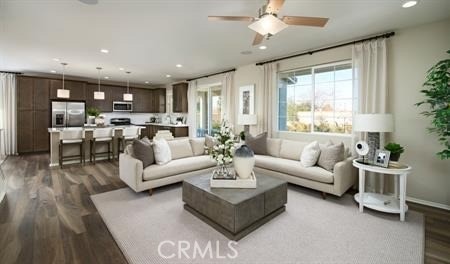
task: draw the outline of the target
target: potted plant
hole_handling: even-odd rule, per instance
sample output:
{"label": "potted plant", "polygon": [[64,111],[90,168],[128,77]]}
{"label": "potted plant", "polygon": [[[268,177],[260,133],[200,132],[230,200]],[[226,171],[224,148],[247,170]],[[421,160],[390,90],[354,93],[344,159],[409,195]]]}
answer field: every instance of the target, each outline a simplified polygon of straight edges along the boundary
{"label": "potted plant", "polygon": [[[450,158],[450,82],[450,59],[448,58],[440,61],[427,72],[426,80],[423,86],[429,88],[419,91],[427,97],[423,101],[416,103],[416,107],[425,104],[429,104],[430,109],[421,113],[422,115],[432,118],[432,127],[428,128],[429,133],[435,133],[438,137],[439,142],[443,145],[443,150],[442,150],[436,154],[442,160]],[[450,50],[446,52],[450,55]]]}
{"label": "potted plant", "polygon": [[94,107],[88,107],[86,112],[88,116],[88,121],[87,123],[91,125],[95,124],[95,119],[99,117],[101,112],[100,111],[100,110]]}
{"label": "potted plant", "polygon": [[404,152],[404,147],[397,143],[392,142],[387,144],[386,144],[384,148],[389,151],[390,151],[390,160],[393,161],[398,161],[400,157],[400,154]]}
{"label": "potted plant", "polygon": [[210,153],[211,158],[215,160],[217,164],[217,169],[213,173],[213,178],[233,178],[232,174],[228,170],[227,166],[231,164],[233,160],[234,146],[234,135],[232,131],[232,127],[228,123],[228,122],[224,120],[221,125],[220,130],[213,136],[217,142],[211,150]]}

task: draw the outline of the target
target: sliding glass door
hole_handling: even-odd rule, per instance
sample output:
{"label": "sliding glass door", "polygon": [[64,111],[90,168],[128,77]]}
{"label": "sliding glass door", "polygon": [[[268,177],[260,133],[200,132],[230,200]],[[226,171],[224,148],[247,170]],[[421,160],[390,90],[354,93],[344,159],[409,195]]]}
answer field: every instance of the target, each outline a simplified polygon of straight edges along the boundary
{"label": "sliding glass door", "polygon": [[220,128],[221,118],[222,105],[221,90],[221,85],[217,85],[213,86],[200,88],[197,91],[197,108],[196,115],[197,133],[197,137],[202,137],[206,135],[214,135],[214,133],[217,133]]}

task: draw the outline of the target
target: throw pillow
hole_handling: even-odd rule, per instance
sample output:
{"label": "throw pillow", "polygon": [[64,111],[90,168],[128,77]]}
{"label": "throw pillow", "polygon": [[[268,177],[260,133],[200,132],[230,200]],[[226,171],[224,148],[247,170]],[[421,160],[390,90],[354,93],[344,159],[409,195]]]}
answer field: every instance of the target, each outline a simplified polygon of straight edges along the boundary
{"label": "throw pillow", "polygon": [[315,142],[312,142],[306,146],[305,146],[303,150],[300,158],[301,164],[305,167],[310,167],[314,166],[317,162],[319,158],[321,150],[317,141],[313,141]]}
{"label": "throw pillow", "polygon": [[205,153],[205,138],[189,138],[190,142],[193,154],[195,155],[193,156],[198,156],[206,154]]}
{"label": "throw pillow", "polygon": [[327,170],[332,172],[336,163],[341,161],[344,160],[344,144],[341,142],[340,144],[324,146],[321,149],[320,155],[317,164],[321,167]]}
{"label": "throw pillow", "polygon": [[144,169],[155,162],[153,148],[150,141],[146,137],[140,140],[138,139],[133,139],[133,156],[137,159],[142,161]]}
{"label": "throw pillow", "polygon": [[205,135],[205,143],[206,149],[205,153],[208,154],[210,149],[212,149],[217,143],[216,139],[214,137],[207,135]]}
{"label": "throw pillow", "polygon": [[171,151],[169,145],[165,139],[154,139],[153,142],[153,148],[154,152],[155,160],[158,165],[162,165],[167,163],[172,160],[171,159]]}
{"label": "throw pillow", "polygon": [[185,139],[178,139],[172,140],[167,142],[170,148],[171,154],[171,159],[174,160],[193,156],[193,153],[191,145],[188,138]]}
{"label": "throw pillow", "polygon": [[251,134],[247,133],[245,135],[245,143],[249,148],[253,150],[254,154],[263,155],[267,155],[267,131],[263,133],[258,135],[254,137]]}

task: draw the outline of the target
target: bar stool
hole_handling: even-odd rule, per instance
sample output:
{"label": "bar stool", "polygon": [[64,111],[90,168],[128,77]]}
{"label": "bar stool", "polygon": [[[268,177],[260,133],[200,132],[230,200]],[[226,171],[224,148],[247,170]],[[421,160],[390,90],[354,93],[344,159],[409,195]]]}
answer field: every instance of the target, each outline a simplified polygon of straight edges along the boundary
{"label": "bar stool", "polygon": [[[113,129],[111,128],[98,128],[100,129],[95,129],[93,132],[93,136],[90,142],[90,162],[96,163],[96,158],[97,154],[107,154],[108,160],[110,160],[110,154],[114,155],[111,148],[112,148],[113,138]],[[97,152],[96,149],[96,145],[99,144],[107,144],[107,151],[105,152]]]}
{"label": "bar stool", "polygon": [[[59,154],[59,162],[61,169],[63,166],[63,161],[70,160],[74,160],[72,159],[80,157],[80,164],[84,164],[84,131],[80,129],[81,130],[68,130],[60,131]],[[80,153],[79,155],[74,155],[64,156],[64,146],[66,145],[79,145],[79,149]]]}
{"label": "bar stool", "polygon": [[139,137],[139,133],[140,131],[138,127],[127,127],[122,130],[122,137],[118,140],[120,140],[120,144],[119,149],[121,148],[121,152],[123,152],[127,143],[135,139],[138,139]]}

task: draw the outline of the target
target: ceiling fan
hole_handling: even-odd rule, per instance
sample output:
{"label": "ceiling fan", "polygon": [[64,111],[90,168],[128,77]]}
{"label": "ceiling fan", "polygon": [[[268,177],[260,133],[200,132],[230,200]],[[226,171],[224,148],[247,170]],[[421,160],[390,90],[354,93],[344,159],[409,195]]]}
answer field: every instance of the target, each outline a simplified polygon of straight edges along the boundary
{"label": "ceiling fan", "polygon": [[267,39],[284,29],[290,25],[321,27],[325,26],[329,19],[328,18],[296,16],[285,16],[280,19],[277,15],[286,0],[268,0],[267,4],[260,8],[258,17],[244,16],[208,16],[208,20],[213,21],[235,21],[254,22],[247,27],[257,32],[252,45],[259,45],[266,36]]}

